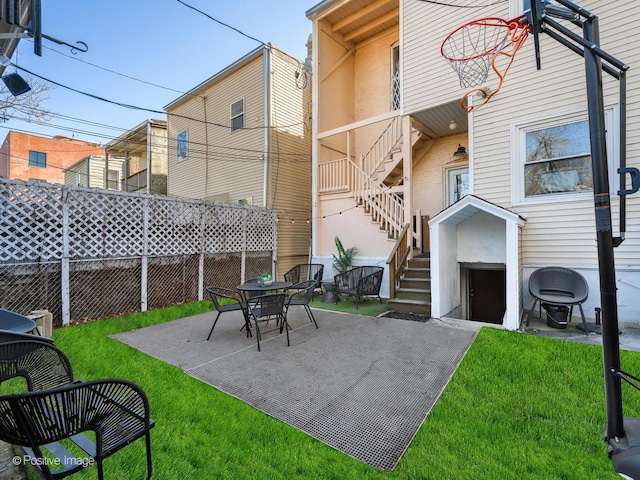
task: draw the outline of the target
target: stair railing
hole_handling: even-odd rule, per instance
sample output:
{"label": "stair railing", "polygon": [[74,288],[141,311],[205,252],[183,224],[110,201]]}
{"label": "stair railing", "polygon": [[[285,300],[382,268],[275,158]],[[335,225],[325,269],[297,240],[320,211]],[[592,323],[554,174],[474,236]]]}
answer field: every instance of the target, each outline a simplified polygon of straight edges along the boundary
{"label": "stair railing", "polygon": [[402,126],[401,117],[397,116],[392,119],[390,123],[385,129],[380,136],[368,151],[361,156],[361,161],[362,169],[369,175],[373,177],[375,172],[378,168],[385,160],[402,137]]}
{"label": "stair railing", "polygon": [[403,271],[404,271],[410,251],[409,242],[410,237],[409,232],[410,224],[406,223],[398,238],[394,247],[387,260],[389,275],[389,298],[395,298],[395,289],[396,289]]}
{"label": "stair railing", "polygon": [[348,160],[351,165],[352,191],[357,203],[363,205],[372,215],[373,220],[380,224],[388,233],[390,238],[397,238],[404,225],[404,204],[403,199],[393,192],[389,192],[389,188],[381,186],[376,182],[359,167],[354,163]]}

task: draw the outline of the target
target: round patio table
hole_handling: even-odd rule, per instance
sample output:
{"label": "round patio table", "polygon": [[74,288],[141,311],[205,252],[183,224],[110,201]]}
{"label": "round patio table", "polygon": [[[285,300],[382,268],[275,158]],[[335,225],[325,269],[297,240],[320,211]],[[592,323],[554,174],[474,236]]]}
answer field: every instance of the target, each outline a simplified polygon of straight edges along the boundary
{"label": "round patio table", "polygon": [[272,291],[284,290],[292,286],[294,284],[291,282],[279,281],[275,281],[267,285],[262,285],[257,282],[245,283],[236,287],[238,291],[244,292],[250,296],[254,296],[256,293],[261,294]]}

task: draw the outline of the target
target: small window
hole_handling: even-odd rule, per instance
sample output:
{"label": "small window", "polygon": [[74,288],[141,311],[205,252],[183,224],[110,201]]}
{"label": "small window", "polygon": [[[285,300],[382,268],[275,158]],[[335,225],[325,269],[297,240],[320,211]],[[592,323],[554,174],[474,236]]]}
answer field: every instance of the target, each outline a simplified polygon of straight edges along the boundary
{"label": "small window", "polygon": [[177,135],[177,161],[181,161],[187,158],[188,152],[188,139],[187,132],[186,130]]}
{"label": "small window", "polygon": [[46,168],[46,153],[42,152],[33,151],[29,151],[29,166],[44,168]]}
{"label": "small window", "polygon": [[252,199],[252,197],[245,197],[247,198],[238,199],[237,202],[240,205],[251,205],[253,204]]}
{"label": "small window", "polygon": [[111,190],[120,190],[120,172],[117,170],[113,170],[109,169],[108,172],[108,179],[107,188]]}
{"label": "small window", "polygon": [[231,104],[230,114],[231,118],[231,131],[233,131],[244,128],[244,98]]}
{"label": "small window", "polygon": [[392,110],[399,110],[401,101],[400,76],[400,49],[398,45],[394,45],[391,50],[391,106]]}

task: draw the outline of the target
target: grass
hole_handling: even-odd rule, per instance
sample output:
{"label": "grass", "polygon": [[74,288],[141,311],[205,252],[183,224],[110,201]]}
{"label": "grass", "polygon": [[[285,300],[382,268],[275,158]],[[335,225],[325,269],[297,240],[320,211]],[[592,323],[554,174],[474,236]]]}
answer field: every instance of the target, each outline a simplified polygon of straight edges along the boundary
{"label": "grass", "polygon": [[[109,377],[126,378],[139,384],[147,392],[156,426],[152,433],[154,479],[330,479],[552,479],[619,478],[611,466],[602,437],[605,420],[605,411],[601,349],[595,346],[573,343],[487,328],[482,330],[393,473],[382,473],[343,454],[280,421],[267,416],[244,403],[184,374],[180,369],[154,359],[109,337],[110,334],[151,325],[210,310],[211,303],[205,301],[93,323],[58,329],[54,333],[56,344],[70,357],[77,378],[90,379]],[[138,441],[105,460],[106,479],[144,478],[143,443]],[[640,393],[624,388],[626,416],[640,416]],[[622,351],[624,370],[640,373],[640,354]],[[93,467],[73,478],[95,478],[96,473]],[[360,308],[359,313],[378,305],[376,301]]]}

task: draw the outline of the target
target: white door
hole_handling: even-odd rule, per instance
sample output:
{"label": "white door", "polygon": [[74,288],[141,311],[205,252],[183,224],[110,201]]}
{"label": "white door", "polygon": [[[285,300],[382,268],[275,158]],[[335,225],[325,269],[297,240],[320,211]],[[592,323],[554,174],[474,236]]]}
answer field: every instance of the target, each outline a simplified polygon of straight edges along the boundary
{"label": "white door", "polygon": [[469,193],[469,172],[468,165],[464,167],[448,169],[447,172],[447,199],[448,203],[447,206],[454,204]]}

